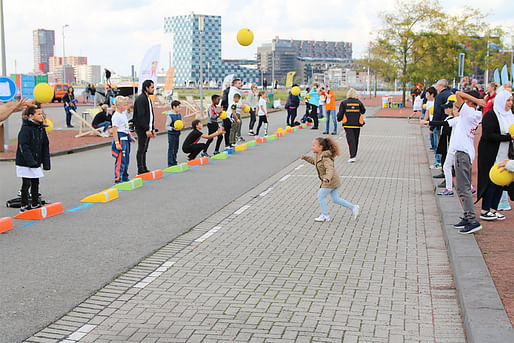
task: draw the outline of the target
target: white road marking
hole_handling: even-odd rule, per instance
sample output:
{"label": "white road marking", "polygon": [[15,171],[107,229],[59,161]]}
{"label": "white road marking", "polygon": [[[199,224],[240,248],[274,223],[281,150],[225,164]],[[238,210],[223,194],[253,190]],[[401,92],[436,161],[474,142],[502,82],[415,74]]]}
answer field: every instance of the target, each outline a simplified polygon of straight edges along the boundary
{"label": "white road marking", "polygon": [[135,288],[144,288],[147,286],[171,267],[175,262],[167,261],[163,263],[141,281],[133,286]]}
{"label": "white road marking", "polygon": [[71,342],[75,342],[81,339],[85,336],[91,331],[98,326],[96,325],[86,324],[68,336],[65,341]]}
{"label": "white road marking", "polygon": [[197,242],[202,242],[206,240],[207,238],[211,236],[216,232],[222,228],[219,226],[215,226],[203,235],[194,241]]}
{"label": "white road marking", "polygon": [[279,182],[282,182],[288,179],[291,175],[289,174],[287,175],[286,175],[279,180]]}
{"label": "white road marking", "polygon": [[[378,177],[372,176],[360,176],[342,175],[338,175],[342,178],[364,179],[387,180],[391,180],[412,181],[417,181],[417,179],[410,178],[392,177],[384,177],[376,176]],[[318,175],[312,174],[308,175],[304,174],[296,174],[291,176],[302,177],[314,177],[318,178]]]}
{"label": "white road marking", "polygon": [[396,135],[397,136],[379,135],[360,135],[360,137],[380,138],[400,138],[405,139],[403,138],[408,138],[412,139],[418,137],[416,136],[408,135],[404,136],[400,136]]}
{"label": "white road marking", "polygon": [[302,168],[303,166],[304,168],[304,164],[302,164],[298,166],[294,169],[297,170],[298,170]]}
{"label": "white road marking", "polygon": [[271,192],[272,189],[273,191],[273,187],[270,187],[264,191],[258,195],[262,197],[266,196],[269,192]]}
{"label": "white road marking", "polygon": [[243,206],[233,213],[233,214],[238,215],[242,213],[250,207],[250,205],[245,205]]}

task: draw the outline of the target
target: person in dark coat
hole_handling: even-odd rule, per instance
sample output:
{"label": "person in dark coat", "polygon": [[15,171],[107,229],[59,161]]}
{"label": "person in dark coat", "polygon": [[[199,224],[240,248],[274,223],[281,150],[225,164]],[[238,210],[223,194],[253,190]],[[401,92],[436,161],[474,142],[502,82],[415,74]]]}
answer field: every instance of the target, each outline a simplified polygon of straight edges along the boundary
{"label": "person in dark coat", "polygon": [[66,124],[68,128],[72,128],[73,126],[71,123],[72,115],[71,110],[76,111],[77,109],[77,105],[78,101],[75,97],[74,93],[74,89],[71,85],[65,94],[62,98],[63,103],[66,115]]}
{"label": "person in dark coat", "polygon": [[[436,88],[438,93],[435,98],[434,103],[433,117],[432,121],[444,121],[447,116],[444,111],[444,106],[447,102],[448,97],[452,94],[448,86],[448,81],[444,79],[437,81],[435,88]],[[441,156],[439,154],[435,154],[436,164],[444,164],[445,155]],[[441,133],[438,129],[434,127],[430,127],[430,131],[431,131],[436,135],[438,143]],[[435,148],[437,151],[437,143]],[[444,174],[441,173],[443,178]]]}
{"label": "person in dark coat", "polygon": [[[50,170],[50,163],[49,142],[44,124],[44,117],[42,109],[38,106],[29,106],[24,113],[24,120],[18,136],[18,144],[16,154],[16,172],[18,177],[22,178],[21,199],[21,205],[20,212],[24,212],[33,208],[37,208],[42,206],[39,200],[39,178],[44,176],[40,166],[43,165],[43,170]],[[29,204],[29,189],[31,196],[31,201]]]}
{"label": "person in dark coat", "polygon": [[151,139],[156,137],[156,131],[154,125],[154,115],[153,106],[149,96],[154,94],[154,84],[152,80],[145,80],[142,85],[142,93],[136,99],[134,105],[133,123],[138,139],[138,148],[136,156],[137,162],[138,174],[149,172],[146,163],[146,155],[150,140]]}
{"label": "person in dark coat", "polygon": [[[289,93],[288,98],[286,103],[287,117],[286,121],[288,126],[289,126],[293,127],[294,125],[295,119],[297,115],[297,110],[299,106],[300,102],[300,98],[301,97],[293,95],[290,90]],[[297,86],[299,85],[295,84],[291,87],[299,87]]]}
{"label": "person in dark coat", "polygon": [[[509,127],[514,124],[514,116],[512,112],[512,94],[506,91],[502,91],[496,95],[493,109],[485,113],[482,122],[482,135],[478,147],[478,173],[477,202],[482,199],[481,213],[480,218],[486,220],[502,220],[506,217],[497,212],[498,204],[501,198],[504,187],[496,185],[489,179],[489,172],[491,168],[495,163],[503,161],[508,158],[513,158],[514,151],[512,143],[514,139],[514,135],[508,133]],[[514,201],[514,182],[505,188],[509,193],[510,198]]]}
{"label": "person in dark coat", "polygon": [[346,137],[349,148],[350,157],[348,162],[352,163],[356,161],[356,156],[358,148],[360,129],[365,123],[362,117],[366,110],[365,107],[357,97],[357,92],[352,87],[347,93],[347,99],[341,102],[337,116],[337,121],[341,122],[346,134]]}

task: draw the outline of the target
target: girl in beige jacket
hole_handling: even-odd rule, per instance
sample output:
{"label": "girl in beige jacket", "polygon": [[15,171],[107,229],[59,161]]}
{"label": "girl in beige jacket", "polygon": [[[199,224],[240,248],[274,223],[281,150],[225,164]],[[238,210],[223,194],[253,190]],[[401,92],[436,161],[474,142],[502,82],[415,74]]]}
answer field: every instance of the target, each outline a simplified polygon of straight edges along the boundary
{"label": "girl in beige jacket", "polygon": [[320,222],[330,221],[327,207],[326,196],[330,194],[332,201],[351,210],[355,221],[359,215],[359,206],[351,203],[338,197],[338,188],[341,184],[339,176],[336,171],[334,165],[334,160],[340,153],[338,144],[332,139],[319,137],[313,140],[312,145],[312,151],[315,155],[314,157],[302,155],[301,158],[309,163],[313,164],[316,168],[319,177],[321,181],[320,189],[318,193],[322,215],[316,218],[315,221]]}

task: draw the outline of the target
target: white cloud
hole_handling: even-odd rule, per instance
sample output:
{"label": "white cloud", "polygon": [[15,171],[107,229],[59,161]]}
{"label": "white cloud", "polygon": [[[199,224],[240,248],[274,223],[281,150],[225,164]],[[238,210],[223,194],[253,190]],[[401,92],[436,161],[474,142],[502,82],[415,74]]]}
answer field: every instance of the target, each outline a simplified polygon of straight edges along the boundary
{"label": "white cloud", "polygon": [[[163,17],[191,13],[222,15],[222,53],[224,58],[251,58],[255,56],[257,47],[277,36],[284,38],[351,41],[355,58],[365,54],[367,44],[371,37],[370,33],[380,24],[377,12],[394,9],[395,0],[379,0],[355,1],[327,0],[316,2],[309,0],[285,1],[267,0],[251,1],[229,0],[206,1],[132,0],[83,1],[25,0],[19,2],[10,1],[4,2],[7,67],[9,73],[13,73],[16,59],[16,72],[31,72],[33,67],[32,30],[39,28],[54,29],[56,33],[56,55],[62,55],[62,25],[67,24],[71,25],[66,30],[66,55],[86,55],[90,63],[107,66],[123,74],[128,74],[133,63],[137,68],[144,53],[148,47],[159,42],[163,43],[161,66],[168,65],[169,37],[162,33]],[[444,10],[458,11],[467,5],[489,13],[491,22],[514,32],[514,9],[509,0],[491,0],[485,3],[480,0],[443,1]],[[238,29],[248,27],[254,31],[255,41],[250,47],[240,47],[235,40]]]}

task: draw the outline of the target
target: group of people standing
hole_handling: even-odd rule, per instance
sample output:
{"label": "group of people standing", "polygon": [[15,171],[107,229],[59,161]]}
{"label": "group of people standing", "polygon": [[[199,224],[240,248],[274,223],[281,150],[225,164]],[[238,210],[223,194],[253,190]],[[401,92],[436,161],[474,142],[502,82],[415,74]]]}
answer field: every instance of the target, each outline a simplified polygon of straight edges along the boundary
{"label": "group of people standing", "polygon": [[[494,82],[487,84],[487,94],[481,94],[477,86],[470,87],[465,77],[459,89],[450,89],[447,80],[439,80],[420,95],[425,97],[426,107],[421,120],[422,125],[429,124],[432,148],[435,154],[435,163],[430,167],[436,169],[443,168],[443,172],[433,177],[446,179],[439,185],[443,190],[437,195],[446,196],[454,196],[452,174],[456,176],[458,195],[462,202],[464,213],[462,220],[454,226],[464,235],[483,229],[474,210],[472,193],[477,193],[477,201],[482,201],[479,218],[487,221],[504,220],[505,216],[498,212],[503,195],[504,209],[510,209],[508,198],[514,199],[514,183],[506,187],[497,186],[489,179],[489,171],[494,164],[514,158],[513,135],[509,134],[509,127],[514,124],[514,120],[511,83],[500,87]],[[481,134],[478,146],[478,175],[477,190],[472,185],[472,165],[475,158],[474,137],[480,125]]]}

